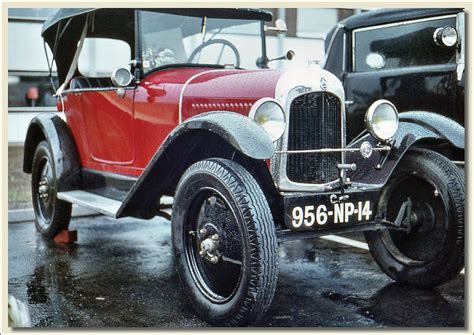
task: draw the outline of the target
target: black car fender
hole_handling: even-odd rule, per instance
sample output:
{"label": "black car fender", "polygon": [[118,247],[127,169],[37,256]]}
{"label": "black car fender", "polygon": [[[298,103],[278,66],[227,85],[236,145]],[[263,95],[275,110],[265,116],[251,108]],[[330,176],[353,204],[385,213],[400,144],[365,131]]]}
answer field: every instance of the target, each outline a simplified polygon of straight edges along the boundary
{"label": "black car fender", "polygon": [[51,150],[54,162],[55,174],[57,181],[58,192],[66,191],[78,188],[80,185],[80,160],[74,139],[68,126],[57,113],[42,113],[33,118],[29,125],[24,145],[24,152],[23,171],[26,173],[32,173],[33,159],[37,145],[43,140],[47,141]]}
{"label": "black car fender", "polygon": [[423,126],[429,129],[438,135],[438,137],[453,146],[459,149],[464,149],[465,143],[465,128],[458,123],[451,119],[442,115],[430,112],[419,111],[403,112],[398,115],[401,122],[409,122]]}
{"label": "black car fender", "polygon": [[[459,150],[464,150],[464,127],[452,120],[443,116],[427,112],[407,112],[400,114],[400,119],[399,128],[390,143],[391,148],[389,152],[383,151],[373,151],[372,155],[368,158],[363,158],[359,151],[349,152],[346,156],[346,163],[356,163],[356,171],[349,171],[347,175],[354,184],[366,184],[370,186],[382,187],[387,182],[397,165],[409,149],[414,147],[445,143]],[[347,147],[352,148],[360,148],[363,142],[369,142],[373,148],[385,146],[369,134],[368,133],[358,137]]]}
{"label": "black car fender", "polygon": [[219,157],[235,160],[239,157],[245,160],[254,162],[250,165],[261,165],[274,154],[275,148],[269,136],[264,130],[248,117],[232,112],[221,111],[204,113],[188,119],[177,126],[169,135],[157,151],[138,180],[131,189],[118,212],[117,217],[131,216],[147,218],[154,215],[153,211],[160,196],[165,195],[172,195],[181,175],[189,166],[197,161],[213,157]]}

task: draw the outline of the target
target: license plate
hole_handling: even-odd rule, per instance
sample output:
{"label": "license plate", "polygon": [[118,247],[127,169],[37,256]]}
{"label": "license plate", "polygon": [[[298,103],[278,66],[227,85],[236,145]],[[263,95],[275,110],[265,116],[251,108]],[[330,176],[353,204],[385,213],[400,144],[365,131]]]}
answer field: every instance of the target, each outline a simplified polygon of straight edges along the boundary
{"label": "license plate", "polygon": [[309,197],[285,199],[285,223],[287,227],[293,230],[309,230],[330,228],[343,227],[374,221],[376,198],[374,192],[369,192],[369,194],[365,193],[358,193],[349,195],[349,197],[343,201],[336,201],[332,200],[330,195],[309,196]]}

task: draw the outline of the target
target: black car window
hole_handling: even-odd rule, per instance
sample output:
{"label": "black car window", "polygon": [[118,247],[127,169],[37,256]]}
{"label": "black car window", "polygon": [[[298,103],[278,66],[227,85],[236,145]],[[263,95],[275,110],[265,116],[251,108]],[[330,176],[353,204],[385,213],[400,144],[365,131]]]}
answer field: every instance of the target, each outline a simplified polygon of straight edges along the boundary
{"label": "black car window", "polygon": [[448,26],[456,28],[456,18],[452,17],[439,19],[426,20],[403,24],[358,29],[354,31],[353,36],[355,45],[353,57],[353,68],[354,72],[372,71],[395,68],[454,63],[456,62],[456,47],[448,48],[437,44],[434,39],[434,33],[436,29]]}

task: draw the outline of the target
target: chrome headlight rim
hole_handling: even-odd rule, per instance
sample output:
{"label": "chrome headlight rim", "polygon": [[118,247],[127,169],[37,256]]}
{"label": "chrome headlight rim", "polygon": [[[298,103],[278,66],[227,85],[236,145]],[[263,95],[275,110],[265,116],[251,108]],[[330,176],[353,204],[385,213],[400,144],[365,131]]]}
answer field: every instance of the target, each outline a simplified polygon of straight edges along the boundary
{"label": "chrome headlight rim", "polygon": [[[283,135],[285,131],[287,125],[287,121],[285,111],[283,107],[280,102],[273,98],[267,97],[258,100],[253,104],[249,112],[248,117],[253,120],[253,121],[264,129],[270,137],[273,143],[274,142],[278,141]],[[272,103],[276,105],[281,113],[283,125],[283,128],[280,133],[276,136],[272,136],[263,125],[256,121],[255,119],[260,108],[267,103]]]}
{"label": "chrome headlight rim", "polygon": [[[372,136],[378,140],[382,142],[386,142],[390,140],[396,133],[398,129],[399,123],[399,114],[397,109],[394,104],[389,101],[384,99],[380,99],[371,104],[366,113],[365,118],[365,124],[367,129]],[[395,124],[394,131],[388,136],[383,137],[378,134],[375,128],[373,119],[376,112],[379,107],[384,104],[390,106],[394,112],[395,118]]]}

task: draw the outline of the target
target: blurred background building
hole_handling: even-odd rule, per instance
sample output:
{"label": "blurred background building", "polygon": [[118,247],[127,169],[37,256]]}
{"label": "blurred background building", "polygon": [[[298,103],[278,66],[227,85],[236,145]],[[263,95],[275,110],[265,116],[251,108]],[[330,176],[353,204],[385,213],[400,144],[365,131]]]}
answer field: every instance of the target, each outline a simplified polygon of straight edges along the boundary
{"label": "blurred background building", "polygon": [[[29,122],[37,113],[56,111],[52,87],[49,76],[49,70],[45,53],[45,46],[41,37],[41,31],[44,20],[56,12],[57,8],[9,8],[8,17],[8,140],[10,145],[22,145],[24,140]],[[284,35],[270,35],[267,39],[267,54],[270,59],[283,55],[289,50],[295,51],[296,55],[295,59],[290,62],[283,61],[272,63],[272,67],[308,66],[308,62],[320,61],[324,60],[324,40],[327,32],[339,21],[361,11],[350,9],[294,8],[274,8],[270,9],[276,19],[280,18],[286,21],[289,31]],[[52,56],[47,47],[50,62]],[[53,81],[56,75],[53,70]]]}

